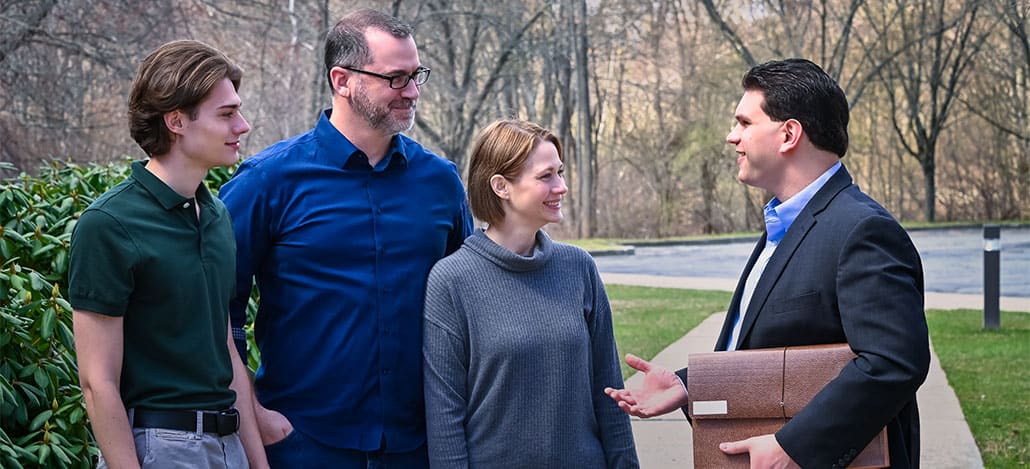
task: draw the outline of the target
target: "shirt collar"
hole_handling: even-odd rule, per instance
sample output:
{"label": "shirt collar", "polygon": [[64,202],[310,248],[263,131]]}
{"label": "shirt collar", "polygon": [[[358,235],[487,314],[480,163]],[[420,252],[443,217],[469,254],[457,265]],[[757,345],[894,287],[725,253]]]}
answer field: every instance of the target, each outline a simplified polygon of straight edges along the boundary
{"label": "shirt collar", "polygon": [[839,169],[843,165],[838,161],[820,176],[799,192],[784,202],[779,201],[775,196],[765,205],[764,210],[768,243],[777,244],[783,237],[798,215],[812,198]]}
{"label": "shirt collar", "polygon": [[[190,200],[176,192],[151,172],[145,168],[145,162],[141,161],[134,161],[131,165],[131,177],[139,183],[146,190],[161,204],[164,209],[168,210],[179,207],[185,202]],[[210,194],[205,184],[201,182],[196,191],[196,200],[203,202],[209,202],[211,198]]]}
{"label": "shirt collar", "polygon": [[[333,109],[326,109],[321,114],[315,129],[315,136],[319,147],[326,160],[336,167],[348,169],[362,169],[367,170],[367,156],[344,136],[340,131],[333,126],[329,119]],[[386,157],[372,170],[377,172],[406,167],[408,163],[408,157],[405,147],[402,143],[400,135],[396,135],[392,138]]]}

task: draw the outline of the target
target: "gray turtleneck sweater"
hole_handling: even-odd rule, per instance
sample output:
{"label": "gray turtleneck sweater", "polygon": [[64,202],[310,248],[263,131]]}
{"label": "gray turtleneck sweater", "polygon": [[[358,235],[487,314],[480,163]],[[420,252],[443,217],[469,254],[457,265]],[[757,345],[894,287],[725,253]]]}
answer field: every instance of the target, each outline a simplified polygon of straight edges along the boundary
{"label": "gray turtleneck sweater", "polygon": [[439,261],[431,271],[426,291],[423,352],[429,459],[433,468],[624,468],[639,467],[628,417],[602,390],[606,387],[623,388],[613,331],[610,305],[592,257],[580,248],[551,241],[543,231],[538,231],[532,256],[520,256],[494,243],[478,229],[457,252]]}

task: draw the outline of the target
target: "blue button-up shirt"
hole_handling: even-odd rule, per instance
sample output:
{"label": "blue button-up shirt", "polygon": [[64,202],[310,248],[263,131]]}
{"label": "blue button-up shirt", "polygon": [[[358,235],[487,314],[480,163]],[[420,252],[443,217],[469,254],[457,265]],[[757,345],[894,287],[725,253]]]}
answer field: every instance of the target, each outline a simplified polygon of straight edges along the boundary
{"label": "blue button-up shirt", "polygon": [[838,161],[815,180],[785,202],[781,202],[778,198],[774,197],[764,206],[765,221],[767,233],[767,242],[775,245],[779,243],[801,211],[814,196],[839,169],[843,165]]}
{"label": "blue button-up shirt", "polygon": [[234,327],[242,327],[253,278],[261,294],[254,329],[262,361],[254,382],[258,398],[265,407],[282,412],[299,431],[330,446],[368,451],[379,449],[384,437],[389,449],[400,452],[415,449],[425,441],[421,363],[423,299],[428,272],[436,261],[457,249],[472,230],[472,222],[456,165],[431,153],[413,140],[396,135],[386,156],[372,169],[366,157],[331,124],[325,111],[313,131],[282,141],[243,162],[234,177],[221,188],[220,195],[232,217],[237,240],[237,291],[230,308]]}
{"label": "blue button-up shirt", "polygon": [[815,180],[783,203],[774,196],[764,207],[764,219],[766,226],[766,244],[752,268],[748,273],[735,319],[733,328],[727,341],[726,350],[735,350],[745,315],[750,304],[751,297],[764,270],[779,243],[802,210],[831,177],[839,170],[842,164],[838,161]]}

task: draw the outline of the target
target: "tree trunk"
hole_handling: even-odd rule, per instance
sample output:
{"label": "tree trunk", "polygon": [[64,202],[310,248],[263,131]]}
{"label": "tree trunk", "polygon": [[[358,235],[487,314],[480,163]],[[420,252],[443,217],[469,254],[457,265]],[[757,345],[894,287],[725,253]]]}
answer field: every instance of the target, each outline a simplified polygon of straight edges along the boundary
{"label": "tree trunk", "polygon": [[586,238],[593,236],[593,222],[594,216],[592,191],[593,183],[594,159],[594,151],[592,125],[592,115],[590,109],[589,77],[590,73],[588,55],[589,46],[587,28],[588,22],[586,4],[586,0],[577,0],[575,17],[576,23],[576,57],[575,64],[577,96],[578,136],[580,155],[578,169],[577,193],[579,197],[579,237]]}
{"label": "tree trunk", "polygon": [[927,222],[935,222],[935,216],[936,189],[935,182],[935,151],[933,147],[924,148],[921,157],[919,158],[924,178],[925,194],[925,201],[924,212]]}
{"label": "tree trunk", "polygon": [[[327,84],[325,73],[324,57],[320,54],[313,54],[315,71],[313,75],[312,82],[311,99],[309,103],[309,112],[306,114],[310,120],[314,116],[319,116],[320,112],[327,106],[327,98],[331,99],[331,91],[330,96],[326,96]],[[322,0],[319,4],[319,16],[318,18],[321,23],[321,36],[325,36],[333,25],[330,22],[329,0]]]}

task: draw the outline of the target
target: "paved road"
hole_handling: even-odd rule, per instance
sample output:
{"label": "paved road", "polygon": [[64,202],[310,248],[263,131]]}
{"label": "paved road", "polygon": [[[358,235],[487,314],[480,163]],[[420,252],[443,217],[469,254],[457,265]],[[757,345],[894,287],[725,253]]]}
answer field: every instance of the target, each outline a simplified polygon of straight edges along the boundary
{"label": "paved road", "polygon": [[[687,277],[734,279],[738,278],[751,251],[754,241],[724,244],[647,247],[636,247],[634,255],[600,256],[595,259],[601,272]],[[925,230],[914,231],[910,234],[919,251],[924,265],[925,289],[929,292],[968,294],[982,294],[983,276],[983,250],[982,229]],[[1006,227],[1001,230],[1001,296],[1030,298],[1030,227],[1012,228]]]}

